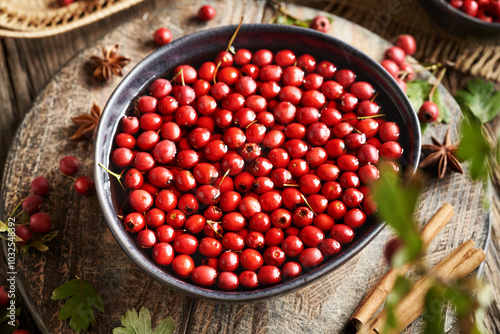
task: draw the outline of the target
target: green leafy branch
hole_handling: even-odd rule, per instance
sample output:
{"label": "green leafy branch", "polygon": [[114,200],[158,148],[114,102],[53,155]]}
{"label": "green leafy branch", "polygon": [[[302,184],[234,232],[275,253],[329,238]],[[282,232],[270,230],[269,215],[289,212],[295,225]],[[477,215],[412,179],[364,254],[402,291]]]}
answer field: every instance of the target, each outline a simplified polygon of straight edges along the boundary
{"label": "green leafy branch", "polygon": [[419,233],[413,219],[413,213],[415,212],[419,194],[421,189],[421,183],[415,178],[407,185],[403,187],[401,177],[389,169],[381,169],[381,176],[379,180],[373,188],[373,197],[377,205],[377,213],[380,219],[393,228],[403,243],[403,247],[392,257],[392,264],[397,267],[418,260],[422,254],[423,248]]}

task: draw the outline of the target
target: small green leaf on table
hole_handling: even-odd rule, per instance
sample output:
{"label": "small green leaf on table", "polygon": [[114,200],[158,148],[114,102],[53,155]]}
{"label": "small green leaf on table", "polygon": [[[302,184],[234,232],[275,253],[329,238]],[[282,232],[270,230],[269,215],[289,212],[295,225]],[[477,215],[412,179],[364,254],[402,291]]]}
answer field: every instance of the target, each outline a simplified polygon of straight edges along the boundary
{"label": "small green leaf on table", "polygon": [[497,140],[497,141],[495,149],[495,157],[496,163],[500,165],[500,136]]}
{"label": "small green leaf on table", "polygon": [[60,300],[69,298],[62,307],[59,312],[59,319],[64,320],[70,317],[70,327],[77,333],[88,329],[90,325],[94,325],[95,323],[94,308],[104,313],[104,304],[102,298],[93,287],[93,286],[81,279],[76,278],[55,289],[52,294],[51,299],[54,300]]}
{"label": "small green leaf on table", "polygon": [[171,317],[167,317],[161,321],[154,331],[152,330],[151,317],[150,313],[148,309],[142,306],[138,314],[135,308],[126,311],[125,315],[121,317],[121,323],[123,327],[118,327],[113,330],[113,334],[171,334],[175,330],[175,326]]}
{"label": "small green leaf on table", "polygon": [[455,97],[457,101],[460,105],[464,114],[469,117],[472,115],[482,123],[486,123],[492,120],[500,111],[500,91],[495,92],[493,83],[484,81],[478,78],[467,82],[467,90],[458,90]]}
{"label": "small green leaf on table", "polygon": [[[407,82],[407,89],[406,93],[416,113],[417,113],[424,102],[428,100],[428,97],[433,85],[426,80],[415,80],[413,81]],[[449,110],[446,105],[443,101],[439,89],[436,89],[433,95],[432,101],[438,106],[439,110],[439,116],[436,122],[442,122],[449,123],[451,120],[451,115]]]}

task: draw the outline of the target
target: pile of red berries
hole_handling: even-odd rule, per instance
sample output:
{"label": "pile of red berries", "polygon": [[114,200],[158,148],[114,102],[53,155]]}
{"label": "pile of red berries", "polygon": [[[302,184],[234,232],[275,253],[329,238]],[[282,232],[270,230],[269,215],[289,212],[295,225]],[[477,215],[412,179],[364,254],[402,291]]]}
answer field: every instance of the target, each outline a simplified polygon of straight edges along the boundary
{"label": "pile of red berries", "polygon": [[496,22],[500,22],[500,0],[448,0],[451,6],[465,13],[470,16],[474,17],[488,23]]}
{"label": "pile of red berries", "polygon": [[151,84],[147,95],[139,96],[133,104],[134,114],[120,120],[120,129],[114,140],[115,145],[110,158],[114,168],[122,172],[120,178],[127,192],[127,202],[123,207],[123,224],[128,232],[135,234],[138,247],[149,249],[154,262],[169,269],[173,274],[204,287],[217,286],[221,290],[250,289],[273,285],[297,277],[304,271],[310,271],[338,253],[353,240],[356,232],[376,210],[368,185],[379,177],[378,165],[385,163],[399,171],[398,160],[404,151],[398,142],[400,131],[395,123],[384,120],[380,105],[375,102],[376,92],[370,83],[356,80],[356,74],[351,69],[339,69],[329,60],[319,60],[308,54],[297,55],[288,49],[274,53],[263,48],[254,52],[240,48],[234,54],[222,50],[213,61],[204,62],[197,69],[187,64],[175,67],[173,80],[157,79]]}

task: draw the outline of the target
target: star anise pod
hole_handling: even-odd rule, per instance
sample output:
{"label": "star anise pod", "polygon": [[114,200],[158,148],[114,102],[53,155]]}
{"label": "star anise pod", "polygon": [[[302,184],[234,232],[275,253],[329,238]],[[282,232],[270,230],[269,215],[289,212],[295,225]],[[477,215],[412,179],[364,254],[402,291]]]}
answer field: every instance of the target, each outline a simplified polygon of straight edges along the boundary
{"label": "star anise pod", "polygon": [[454,144],[451,141],[450,129],[448,128],[442,143],[438,141],[435,137],[432,137],[433,144],[422,145],[422,151],[428,153],[427,157],[420,163],[419,167],[422,168],[433,166],[437,166],[439,179],[443,178],[447,170],[454,171],[463,174],[464,172],[459,160],[454,156],[458,148],[458,143]]}
{"label": "star anise pod", "polygon": [[78,127],[77,131],[69,138],[72,140],[78,141],[85,140],[92,140],[95,136],[96,131],[101,115],[101,109],[97,104],[93,103],[90,114],[82,114],[76,117],[71,117],[72,122]]}
{"label": "star anise pod", "polygon": [[93,64],[92,71],[93,69],[93,78],[97,81],[109,81],[113,75],[123,76],[122,70],[130,61],[130,59],[120,55],[118,51],[118,44],[109,48],[102,47],[103,58],[92,56],[91,60]]}

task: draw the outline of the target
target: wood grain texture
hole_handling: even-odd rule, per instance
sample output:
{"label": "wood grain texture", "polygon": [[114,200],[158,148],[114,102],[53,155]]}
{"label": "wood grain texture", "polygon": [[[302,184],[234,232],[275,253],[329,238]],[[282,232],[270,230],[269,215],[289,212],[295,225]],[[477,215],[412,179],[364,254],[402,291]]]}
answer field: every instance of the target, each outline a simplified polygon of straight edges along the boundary
{"label": "wood grain texture", "polygon": [[[141,59],[156,48],[150,42],[152,33],[160,25],[169,26],[176,38],[201,29],[236,23],[243,14],[246,22],[266,22],[272,14],[262,1],[242,1],[228,0],[210,1],[222,15],[207,24],[191,19],[203,1],[187,1],[180,3],[159,0],[146,2],[119,15],[121,20],[139,17],[136,21],[118,27],[118,21],[111,18],[73,33],[36,41],[2,40],[0,58],[0,79],[7,85],[0,85],[0,96],[8,103],[0,107],[0,115],[13,125],[18,123],[40,90],[49,82],[24,120],[12,144],[2,184],[3,212],[27,194],[32,176],[45,175],[53,181],[53,189],[44,208],[52,214],[55,227],[61,234],[51,245],[51,249],[47,254],[31,253],[18,261],[19,281],[24,296],[34,315],[44,326],[39,329],[45,333],[70,333],[68,323],[59,321],[56,314],[62,303],[49,300],[53,289],[77,275],[95,285],[105,300],[106,313],[98,316],[96,325],[89,333],[109,333],[127,308],[145,306],[151,309],[155,323],[168,314],[173,317],[179,333],[334,333],[343,331],[348,318],[363,296],[386,270],[387,266],[381,256],[384,243],[391,234],[387,228],[364,250],[339,270],[292,294],[266,302],[246,305],[225,305],[190,299],[163,287],[136,268],[117,244],[106,225],[96,197],[81,197],[74,192],[72,182],[59,176],[57,167],[60,157],[69,154],[77,156],[84,166],[79,175],[91,174],[92,145],[86,142],[74,143],[66,139],[73,131],[69,117],[88,111],[94,101],[102,107],[121,78],[116,78],[108,85],[95,84],[91,80],[85,64],[90,55],[99,54],[101,45],[120,44],[120,51],[133,61],[125,69],[125,74]],[[440,181],[432,180],[422,195],[417,218],[423,224],[444,201],[454,204],[456,214],[452,221],[431,245],[429,261],[434,264],[462,241],[473,238],[479,247],[485,247],[489,212],[483,209],[482,202],[485,191],[480,185],[471,184],[467,177],[453,174]],[[330,34],[361,49],[374,59],[380,59],[388,43],[362,28],[337,17]],[[498,283],[498,252],[500,245],[499,228],[496,224],[485,270],[486,278]],[[498,331],[498,297],[490,312],[489,325],[492,332]],[[289,5],[288,10],[304,18],[313,17],[318,13],[311,9]],[[443,136],[446,126],[439,126],[426,133],[423,142],[428,142],[430,135]],[[11,137],[2,134],[0,155],[5,153],[13,134],[11,129]],[[459,111],[451,96],[442,90],[448,105],[457,116]],[[77,51],[86,46],[53,78],[53,74]],[[418,320],[407,332],[418,332]],[[106,32],[111,31],[99,40],[92,40]],[[495,296],[499,296],[500,287],[496,287]],[[457,138],[455,120],[453,136]],[[453,319],[447,318],[449,327]]]}

